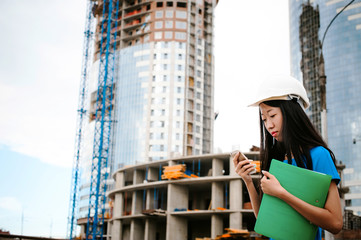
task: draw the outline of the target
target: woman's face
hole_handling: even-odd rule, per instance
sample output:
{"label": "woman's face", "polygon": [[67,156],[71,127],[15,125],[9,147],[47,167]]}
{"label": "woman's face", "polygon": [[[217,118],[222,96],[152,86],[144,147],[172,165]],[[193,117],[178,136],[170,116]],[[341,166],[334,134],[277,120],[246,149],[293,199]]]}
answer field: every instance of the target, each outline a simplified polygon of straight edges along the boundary
{"label": "woman's face", "polygon": [[277,141],[281,142],[282,140],[282,134],[283,116],[280,108],[278,107],[272,107],[267,105],[263,103],[262,102],[259,106],[262,120],[266,129]]}

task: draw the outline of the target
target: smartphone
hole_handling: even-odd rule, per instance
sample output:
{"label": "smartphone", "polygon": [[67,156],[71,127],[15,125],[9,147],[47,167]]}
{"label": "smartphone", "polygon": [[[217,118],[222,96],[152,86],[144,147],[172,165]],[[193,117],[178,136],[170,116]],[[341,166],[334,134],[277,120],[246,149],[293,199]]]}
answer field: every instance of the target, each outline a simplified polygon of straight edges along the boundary
{"label": "smartphone", "polygon": [[238,150],[236,150],[232,152],[231,151],[230,155],[233,161],[234,156],[239,152],[240,153],[238,158],[238,162],[242,161],[247,159],[245,155],[241,152]]}

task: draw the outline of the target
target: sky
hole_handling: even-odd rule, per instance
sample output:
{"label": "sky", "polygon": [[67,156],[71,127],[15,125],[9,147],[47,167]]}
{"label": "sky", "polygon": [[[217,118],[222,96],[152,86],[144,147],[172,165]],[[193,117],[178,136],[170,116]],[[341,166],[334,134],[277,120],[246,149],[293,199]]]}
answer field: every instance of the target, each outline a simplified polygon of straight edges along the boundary
{"label": "sky", "polygon": [[[1,0],[0,30],[1,34],[0,45],[0,228],[16,234],[50,237],[65,237],[66,233],[71,177],[71,171],[74,153],[76,122],[80,77],[86,5],[86,0]],[[215,12],[214,38],[215,72],[215,110],[220,113],[214,124],[214,147],[216,152],[226,152],[237,148],[245,152],[254,145],[259,145],[258,115],[257,109],[248,107],[261,80],[267,75],[279,73],[289,74],[289,51],[288,0],[273,1],[263,0],[256,1],[220,0]]]}

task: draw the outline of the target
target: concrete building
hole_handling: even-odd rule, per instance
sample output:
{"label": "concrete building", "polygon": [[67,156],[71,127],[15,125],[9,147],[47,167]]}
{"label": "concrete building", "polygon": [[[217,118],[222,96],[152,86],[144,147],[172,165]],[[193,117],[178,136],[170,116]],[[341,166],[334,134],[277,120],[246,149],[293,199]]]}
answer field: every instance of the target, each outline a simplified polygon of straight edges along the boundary
{"label": "concrete building", "polygon": [[[116,171],[113,176],[115,180],[115,188],[109,192],[109,196],[112,201],[112,215],[107,224],[107,239],[123,239],[138,240],[145,239],[152,240],[156,239],[179,240],[209,237],[213,239],[217,236],[224,233],[224,228],[245,229],[253,231],[255,220],[253,212],[250,208],[249,198],[242,179],[234,171],[233,163],[230,159],[229,154],[219,154],[213,155],[205,155],[175,158],[125,167]],[[187,170],[196,175],[197,177],[177,179],[173,180],[162,179],[163,166],[173,166],[178,164],[185,164]],[[259,152],[244,153],[250,159],[258,160]],[[254,181],[259,180],[260,174],[253,174]]]}
{"label": "concrete building", "polygon": [[[361,146],[361,99],[359,95],[361,88],[361,5],[360,1],[354,1],[332,22],[325,36],[322,48],[323,50],[325,76],[327,80],[326,85],[327,127],[328,144],[335,154],[337,159],[345,164],[346,168],[344,172],[345,187],[349,187],[350,192],[345,195],[347,209],[353,210],[355,214],[361,215]],[[290,18],[291,65],[291,72],[296,78],[305,82],[309,81],[315,93],[322,92],[319,72],[316,58],[311,59],[312,54],[320,54],[320,50],[313,47],[319,47],[319,41],[322,41],[325,32],[332,20],[350,1],[336,0],[295,1],[289,0]],[[320,110],[321,95],[314,94],[311,98],[316,104],[313,108]],[[301,32],[301,26],[306,27],[309,23],[309,36]],[[320,116],[315,114],[316,124],[320,124]],[[302,72],[301,66],[307,71]],[[307,60],[307,52],[310,56]],[[303,20],[300,22],[301,14]]]}
{"label": "concrete building", "polygon": [[[214,86],[213,27],[213,15],[217,0],[179,0],[175,1],[147,0],[119,0],[119,6],[118,19],[111,19],[118,24],[111,30],[117,34],[116,47],[113,120],[109,166],[110,175],[114,170],[127,165],[144,162],[152,162],[175,157],[205,154],[211,153],[213,148],[213,125],[214,113],[213,108]],[[97,0],[93,10],[96,21],[94,45],[94,61],[91,67],[89,91],[89,120],[84,128],[83,146],[81,158],[81,177],[79,212],[79,218],[86,218],[88,214],[91,163],[93,150],[95,106],[100,56],[99,50],[101,42],[101,25],[103,1]],[[112,182],[107,182],[110,187]]]}

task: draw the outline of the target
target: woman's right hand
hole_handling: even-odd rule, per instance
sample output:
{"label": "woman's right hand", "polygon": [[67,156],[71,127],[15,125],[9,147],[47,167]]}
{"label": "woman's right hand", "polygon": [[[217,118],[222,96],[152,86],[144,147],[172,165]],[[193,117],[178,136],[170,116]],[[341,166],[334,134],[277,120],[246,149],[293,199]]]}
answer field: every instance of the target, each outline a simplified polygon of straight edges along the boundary
{"label": "woman's right hand", "polygon": [[239,157],[240,153],[239,152],[234,156],[233,161],[235,168],[235,172],[242,177],[242,178],[245,182],[246,183],[252,182],[252,179],[250,173],[255,170],[255,165],[250,163],[253,161],[248,159],[247,159],[240,161],[239,162]]}

